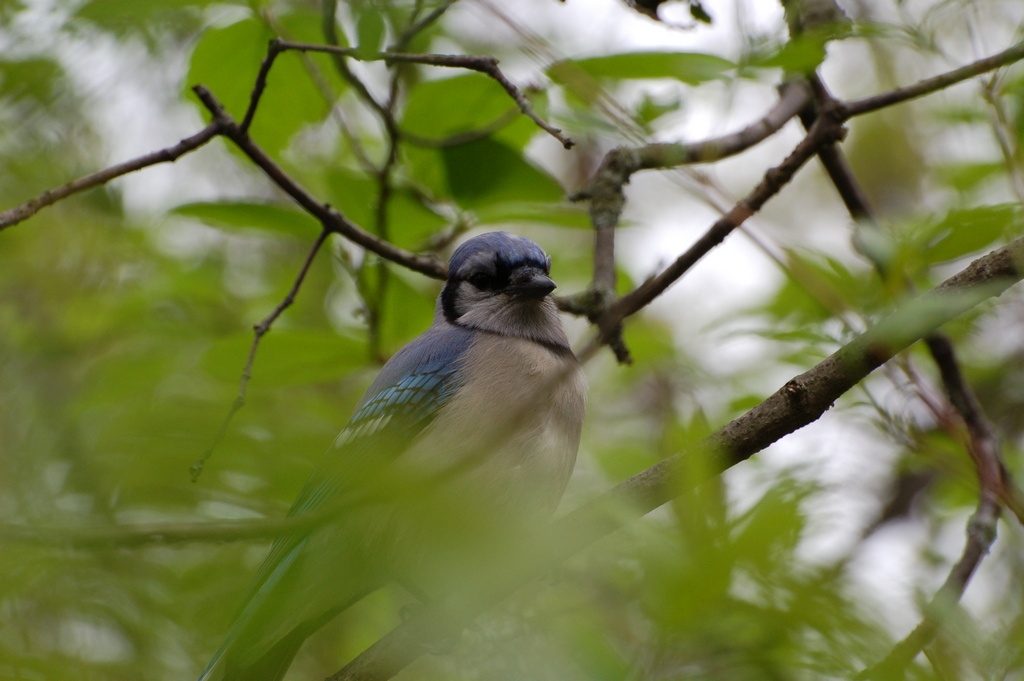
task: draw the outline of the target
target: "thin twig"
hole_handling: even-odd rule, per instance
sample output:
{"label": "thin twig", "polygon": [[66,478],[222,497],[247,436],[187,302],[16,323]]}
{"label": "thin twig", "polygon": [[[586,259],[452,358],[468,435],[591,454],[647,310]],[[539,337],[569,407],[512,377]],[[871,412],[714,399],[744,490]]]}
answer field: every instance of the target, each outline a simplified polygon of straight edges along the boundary
{"label": "thin twig", "polygon": [[[388,209],[393,189],[391,180],[392,172],[396,163],[400,134],[394,112],[398,99],[402,69],[401,65],[391,73],[388,98],[383,109],[384,121],[387,132],[387,151],[384,162],[376,174],[378,189],[375,216],[375,234],[383,240],[389,239],[389,228]],[[371,357],[382,364],[385,358],[381,346],[381,336],[380,329],[389,281],[389,273],[385,260],[378,260],[376,264],[376,285],[372,302],[367,301],[367,321],[369,336],[369,345]]]}
{"label": "thin twig", "polygon": [[[303,65],[327,105],[331,117],[335,122],[358,163],[366,172],[373,173],[375,169],[361,142],[352,131],[346,121],[338,104],[336,95],[332,90],[331,86],[312,58],[304,53],[299,55]],[[271,31],[277,34],[278,38],[285,40],[289,39],[286,28],[264,11],[261,15],[266,22]],[[265,81],[264,69],[270,69],[267,60],[276,49],[272,42],[257,78],[257,86],[262,74]],[[242,130],[248,131],[248,127],[243,127]],[[251,100],[250,109],[254,111]],[[258,88],[254,87],[254,94]]]}
{"label": "thin twig", "polygon": [[59,527],[26,525],[6,523],[0,524],[0,543],[19,543],[80,549],[121,548],[201,542],[226,542],[273,539],[286,533],[306,529],[320,520],[310,517],[301,516],[286,518],[223,522],[191,522]]}
{"label": "thin twig", "polygon": [[445,279],[447,275],[447,266],[435,257],[411,253],[377,237],[362,229],[328,204],[321,203],[277,165],[265,152],[240,130],[238,125],[208,89],[200,84],[192,89],[221,126],[222,133],[229,138],[258,166],[262,169],[275,184],[291,197],[304,209],[319,220],[325,228],[342,236],[385,259],[435,279]]}
{"label": "thin twig", "polygon": [[376,170],[361,141],[352,130],[346,121],[340,106],[336,103],[336,97],[324,75],[309,55],[301,54],[302,61],[322,96],[328,104],[331,116],[338,126],[341,133],[359,165],[365,173],[371,174]]}
{"label": "thin twig", "polygon": [[261,63],[250,97],[250,102],[239,128],[243,134],[247,135],[260,100],[266,86],[269,73],[278,55],[283,51],[281,47],[282,39],[274,38],[269,41],[267,53]]}
{"label": "thin twig", "polygon": [[[866,194],[854,175],[844,155],[837,145],[831,144],[822,147],[818,153],[819,159],[850,215],[856,220],[867,220],[877,222]],[[805,130],[809,130],[818,116],[818,112],[821,108],[837,106],[837,102],[818,75],[813,73],[808,79],[815,98],[801,110],[799,116]]]}
{"label": "thin twig", "polygon": [[550,125],[535,112],[532,105],[519,88],[509,81],[498,67],[498,60],[492,58],[488,60],[483,60],[476,66],[465,67],[479,71],[488,75],[500,84],[519,106],[521,111],[530,118],[538,126],[560,142],[565,149],[571,149],[575,143],[572,139],[563,135],[560,129]]}
{"label": "thin twig", "polygon": [[352,86],[361,99],[381,117],[386,123],[387,117],[384,107],[370,92],[366,84],[353,73],[344,58],[345,56],[356,57],[356,50],[352,48],[343,48],[339,47],[336,18],[337,0],[324,0],[323,5],[322,23],[321,27],[325,40],[330,44],[326,46],[333,49],[319,50],[332,54],[332,61],[340,76]]}
{"label": "thin twig", "polygon": [[[376,208],[373,229],[376,236],[384,240],[388,239],[387,208],[391,193],[391,171],[397,157],[397,150],[401,134],[394,113],[394,107],[397,100],[400,76],[397,69],[390,76],[388,99],[383,104],[370,92],[368,87],[350,68],[344,57],[357,57],[360,51],[339,47],[336,18],[337,0],[323,0],[322,31],[326,42],[331,49],[329,53],[337,71],[352,87],[365,104],[374,111],[382,123],[387,138],[387,154],[379,167],[372,164],[369,173],[375,177],[378,187]],[[380,336],[381,314],[387,291],[389,273],[384,259],[364,258],[355,273],[354,279],[367,326],[369,352],[372,359],[379,363],[383,361]],[[376,275],[376,284],[371,291],[368,283],[371,267]],[[421,7],[418,3],[413,11],[413,17],[420,11]],[[305,56],[310,52],[319,51],[302,49],[301,53]],[[293,46],[300,43],[288,43]]]}
{"label": "thin twig", "polygon": [[410,41],[417,35],[439,19],[456,0],[446,0],[419,21],[416,21],[403,30],[393,47],[393,51],[403,51]]}
{"label": "thin twig", "polygon": [[[998,438],[961,371],[952,341],[939,330],[926,337],[926,343],[939,369],[949,402],[962,419],[968,434],[967,448],[975,464],[979,481],[979,502],[975,513],[968,525],[966,545],[960,559],[954,566],[927,608],[924,620],[879,663],[858,675],[859,679],[892,677],[902,675],[904,669],[931,640],[936,631],[941,608],[959,600],[971,576],[993,542],[1005,487],[1004,471]],[[828,145],[819,150],[819,158],[853,219],[875,222],[874,211],[841,150],[835,145]],[[835,101],[819,77],[814,75],[811,80],[819,108],[834,108]],[[813,126],[817,113],[810,106],[800,114],[805,128]],[[874,262],[881,276],[886,276],[884,263]],[[942,414],[946,409],[932,405],[933,413]]]}
{"label": "thin twig", "polygon": [[260,341],[276,320],[288,307],[292,305],[317,253],[331,232],[324,228],[308,253],[304,262],[290,290],[281,302],[261,321],[253,326],[254,336],[247,359],[242,371],[237,394],[217,433],[209,446],[189,469],[192,482],[196,482],[201,474],[205,463],[223,439],[235,414],[244,406],[248,387],[252,374],[252,368]]}
{"label": "thin twig", "polygon": [[791,180],[797,170],[823,146],[842,139],[845,131],[837,121],[823,117],[818,119],[808,134],[779,166],[769,169],[756,188],[721,218],[692,246],[659,274],[645,282],[635,290],[615,301],[602,321],[606,329],[613,329],[624,319],[642,309],[667,289],[703,256],[720,243],[735,229],[756,212]]}
{"label": "thin twig", "polygon": [[932,334],[926,338],[927,345],[939,369],[943,384],[950,402],[964,421],[970,438],[970,453],[977,469],[982,496],[988,496],[989,500],[997,502],[1003,495],[1004,475],[999,438],[994,427],[987,418],[977,398],[962,374],[952,341],[946,335]]}
{"label": "thin twig", "polygon": [[[718,158],[734,149],[738,151],[770,134],[807,105],[810,99],[783,94],[774,111],[753,126],[727,138],[735,146],[718,149],[709,141],[698,146],[673,144],[646,145],[636,148],[618,148],[609,153],[594,179],[575,199],[589,199],[591,203],[591,220],[597,233],[595,248],[595,294],[589,297],[598,304],[598,309],[583,309],[584,314],[599,325],[601,342],[609,345],[621,361],[629,358],[621,337],[621,321],[649,304],[773,195],[810,156],[840,140],[836,135],[842,123],[852,117],[925,95],[1024,58],[1024,43],[1020,43],[1004,52],[916,84],[864,99],[845,103],[832,99],[818,114],[815,126],[828,117],[832,122],[827,128],[817,128],[832,139],[812,140],[811,132],[779,168],[771,169],[756,190],[724,216],[692,247],[665,270],[622,298],[610,303],[606,291],[608,282],[614,282],[606,254],[614,251],[607,244],[615,238],[606,234],[616,227],[625,201],[622,188],[637,170],[672,167],[699,161],[699,153],[709,153]],[[569,309],[580,310],[585,297],[577,297]],[[800,104],[791,110],[790,105]]]}
{"label": "thin twig", "polygon": [[991,124],[994,136],[999,147],[1009,178],[1009,184],[1018,201],[1024,204],[1024,178],[1021,173],[1021,169],[1015,158],[1017,147],[1019,143],[1014,133],[1014,129],[1000,100],[996,90],[997,74],[993,74],[983,81],[982,89],[983,97],[989,105]]}
{"label": "thin twig", "polygon": [[856,675],[855,680],[902,678],[904,670],[931,640],[936,632],[938,616],[951,605],[959,600],[976,568],[987,553],[995,537],[995,528],[1001,508],[998,503],[983,498],[968,524],[967,540],[963,553],[943,584],[925,608],[926,616],[882,661]]}
{"label": "thin twig", "polygon": [[[612,308],[623,305],[621,300],[613,303],[616,280],[615,247],[615,230],[626,202],[623,188],[634,172],[643,169],[664,168],[686,163],[714,160],[738,153],[755,145],[777,131],[806,105],[811,96],[809,89],[800,83],[789,83],[782,87],[779,100],[761,119],[735,133],[694,143],[652,144],[637,148],[620,147],[609,152],[593,178],[584,190],[570,198],[574,200],[589,199],[589,212],[595,235],[593,282],[589,291],[572,299],[561,299],[562,310],[583,314],[602,328],[603,342],[609,344],[620,362],[629,363],[629,353],[621,337],[621,321],[647,304],[670,284],[671,273],[663,273],[665,279],[655,278],[644,285],[653,287],[658,282],[666,283],[649,299],[642,302],[640,289],[633,291],[630,304],[639,304],[633,311],[622,308],[613,315]],[[727,229],[717,224],[711,229],[716,233],[725,231],[717,241],[707,246],[707,251],[743,221],[740,220]],[[705,252],[690,252],[690,257],[701,257]],[[675,277],[682,276],[685,267]]]}
{"label": "thin twig", "polygon": [[[523,92],[505,76],[498,66],[498,60],[490,56],[471,55],[415,54],[384,52],[369,56],[360,55],[354,48],[287,41],[278,41],[277,45],[279,49],[328,53],[340,57],[346,57],[364,61],[383,61],[389,64],[400,63],[411,63],[442,67],[467,69],[483,73],[498,82],[515,101],[523,114],[527,115],[535,124],[560,142],[565,149],[569,149],[576,143],[563,135],[561,130],[550,125],[537,114]],[[383,114],[385,107],[378,102],[366,91],[363,97],[376,104],[375,108]]]}
{"label": "thin twig", "polygon": [[[620,191],[636,171],[651,169],[665,169],[688,164],[713,162],[741,153],[760,143],[779,130],[811,101],[812,93],[805,83],[797,82],[787,82],[780,87],[780,97],[762,117],[738,131],[714,138],[688,143],[654,143],[633,148],[621,147],[614,149],[606,155],[599,169],[587,187],[571,198],[575,200],[591,199]],[[619,216],[614,215],[616,223]]]}
{"label": "thin twig", "polygon": [[0,213],[0,231],[34,215],[40,210],[74,194],[106,183],[116,178],[146,167],[162,163],[172,163],[182,156],[204,145],[221,132],[220,123],[215,120],[199,132],[174,145],[107,168],[52,189],[21,205]]}
{"label": "thin twig", "polygon": [[1004,51],[992,56],[978,60],[970,64],[931,78],[922,80],[914,84],[876,95],[843,103],[841,107],[841,115],[845,118],[861,115],[933,93],[982,74],[1024,59],[1024,42],[1016,44]]}
{"label": "thin twig", "polygon": [[976,511],[968,524],[966,544],[960,558],[925,609],[925,617],[882,661],[860,673],[856,679],[894,678],[902,675],[903,671],[935,635],[941,613],[960,599],[972,575],[988,551],[996,536],[996,526],[1001,510],[1000,500],[1003,495],[1003,467],[996,435],[962,376],[954,354],[952,343],[945,337],[932,332],[925,340],[939,368],[948,397],[965,420],[970,437],[970,452],[974,461],[979,481],[979,500]]}
{"label": "thin twig", "polygon": [[[950,399],[950,404],[967,427],[971,447],[978,449],[983,441],[997,442],[994,426],[989,422],[972,389],[963,379],[951,340],[941,332],[936,332],[929,340],[929,349],[941,371],[945,371],[943,376],[948,392],[953,385],[958,399]],[[840,149],[834,145],[828,145],[819,152],[819,158],[853,219],[877,222],[871,205]],[[996,457],[1001,469],[1002,482],[1000,493],[1002,502],[1024,525],[1024,497],[1013,482],[996,444]],[[827,107],[834,106],[835,101],[822,81],[815,74],[811,80],[818,101]],[[801,118],[806,128],[814,123],[816,112],[809,108],[801,112]],[[873,262],[884,277],[884,263]],[[932,411],[940,420],[942,410],[932,407]],[[943,369],[944,363],[952,363],[952,368]],[[913,290],[912,282],[907,281],[907,287]],[[949,349],[936,354],[942,348]]]}
{"label": "thin twig", "polygon": [[947,281],[903,307],[805,373],[796,377],[759,405],[684,452],[671,457],[633,477],[555,522],[546,536],[543,551],[523,550],[501,563],[503,570],[481,571],[483,582],[460,588],[457,603],[436,605],[391,631],[331,677],[330,681],[386,681],[424,652],[423,642],[460,626],[531,579],[620,527],[627,515],[639,517],[707,478],[692,474],[697,470],[710,477],[747,459],[784,436],[818,419],[837,399],[895,354],[988,297],[999,295],[1024,275],[1024,237],[979,259]]}
{"label": "thin twig", "polygon": [[496,118],[492,122],[474,130],[459,133],[443,138],[428,138],[410,133],[406,130],[401,130],[402,138],[409,144],[425,148],[442,149],[460,146],[484,139],[512,123],[521,113],[518,108],[510,108],[503,114]]}

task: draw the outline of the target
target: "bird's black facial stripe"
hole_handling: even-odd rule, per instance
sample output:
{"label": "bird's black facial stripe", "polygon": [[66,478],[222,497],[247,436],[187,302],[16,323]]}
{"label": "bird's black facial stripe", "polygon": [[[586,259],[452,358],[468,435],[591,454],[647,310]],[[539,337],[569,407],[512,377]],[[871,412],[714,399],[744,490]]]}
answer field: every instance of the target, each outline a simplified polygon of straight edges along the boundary
{"label": "bird's black facial stripe", "polygon": [[477,272],[469,277],[469,282],[478,289],[482,291],[492,288],[494,278],[482,272]]}
{"label": "bird's black facial stripe", "polygon": [[481,291],[500,291],[508,287],[514,267],[499,257],[486,263],[478,263],[474,271],[462,278]]}
{"label": "bird's black facial stripe", "polygon": [[460,316],[456,305],[458,281],[449,281],[442,290],[441,299],[442,312],[447,320],[454,323],[456,319]]}
{"label": "bird's black facial stripe", "polygon": [[442,291],[441,300],[442,311],[448,320],[454,322],[466,312],[465,306],[469,301],[465,296],[472,298],[471,292],[475,290],[482,293],[497,293],[505,291],[511,287],[514,273],[521,270],[540,270],[546,275],[550,273],[551,259],[542,252],[535,254],[527,254],[507,252],[499,249],[474,253],[460,263],[457,271],[451,273],[451,277]]}

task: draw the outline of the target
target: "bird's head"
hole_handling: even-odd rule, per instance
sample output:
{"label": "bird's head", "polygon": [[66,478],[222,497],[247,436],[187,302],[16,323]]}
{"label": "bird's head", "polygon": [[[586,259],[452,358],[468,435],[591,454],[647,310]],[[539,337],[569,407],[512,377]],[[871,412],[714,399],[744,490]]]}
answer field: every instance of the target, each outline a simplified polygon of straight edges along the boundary
{"label": "bird's head", "polygon": [[549,295],[556,285],[549,276],[551,260],[533,240],[504,232],[491,232],[472,238],[458,247],[449,261],[449,274],[439,302],[445,318],[451,323],[501,334],[552,342],[552,337],[564,338],[554,304]]}

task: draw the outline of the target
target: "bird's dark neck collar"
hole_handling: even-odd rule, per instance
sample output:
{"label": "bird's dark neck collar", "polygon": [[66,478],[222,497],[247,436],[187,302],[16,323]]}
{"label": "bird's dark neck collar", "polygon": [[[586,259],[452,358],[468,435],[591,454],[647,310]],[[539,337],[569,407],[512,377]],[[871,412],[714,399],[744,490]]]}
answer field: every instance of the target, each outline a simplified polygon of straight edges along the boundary
{"label": "bird's dark neck collar", "polygon": [[544,348],[553,354],[559,356],[573,356],[570,346],[559,341],[555,341],[541,338],[532,337],[524,335],[517,335],[497,332],[492,330],[467,326],[456,321],[449,323],[456,327],[477,333],[498,338],[514,338],[530,342]]}
{"label": "bird's dark neck collar", "polygon": [[456,309],[457,283],[449,281],[445,284],[440,295],[439,304],[445,318],[449,323],[457,325],[458,314]]}

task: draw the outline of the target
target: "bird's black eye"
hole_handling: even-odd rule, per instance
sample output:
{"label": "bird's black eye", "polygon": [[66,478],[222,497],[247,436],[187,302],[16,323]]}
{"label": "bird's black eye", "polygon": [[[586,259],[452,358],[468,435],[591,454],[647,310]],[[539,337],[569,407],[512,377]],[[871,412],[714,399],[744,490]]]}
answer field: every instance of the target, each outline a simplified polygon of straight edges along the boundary
{"label": "bird's black eye", "polygon": [[491,287],[492,281],[491,277],[484,273],[478,272],[469,277],[469,282],[475,287],[480,290],[486,290]]}

